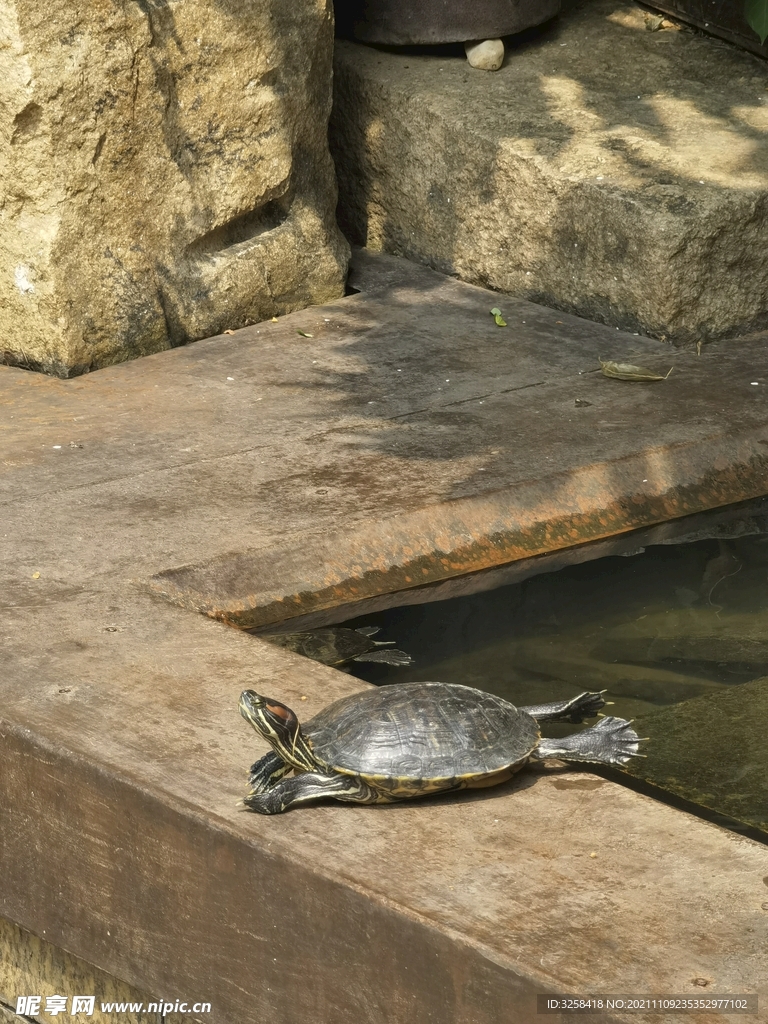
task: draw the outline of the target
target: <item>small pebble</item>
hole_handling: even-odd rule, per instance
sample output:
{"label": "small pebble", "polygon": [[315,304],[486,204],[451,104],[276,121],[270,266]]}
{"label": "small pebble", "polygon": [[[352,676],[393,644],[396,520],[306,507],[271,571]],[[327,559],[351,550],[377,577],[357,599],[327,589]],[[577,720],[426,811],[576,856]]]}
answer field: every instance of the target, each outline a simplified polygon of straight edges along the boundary
{"label": "small pebble", "polygon": [[589,856],[593,859],[597,858],[597,853],[595,852],[591,852]]}
{"label": "small pebble", "polygon": [[495,71],[502,67],[505,55],[504,44],[501,39],[492,39],[476,42],[465,43],[465,51],[468,62],[474,68],[482,70]]}

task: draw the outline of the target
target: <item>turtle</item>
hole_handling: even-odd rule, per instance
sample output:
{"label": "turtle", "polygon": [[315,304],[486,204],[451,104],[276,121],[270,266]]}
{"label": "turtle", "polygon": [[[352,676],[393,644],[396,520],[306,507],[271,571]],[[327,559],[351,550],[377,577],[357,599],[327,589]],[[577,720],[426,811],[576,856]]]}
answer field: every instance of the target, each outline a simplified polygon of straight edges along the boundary
{"label": "turtle", "polygon": [[359,804],[387,803],[434,793],[502,783],[529,760],[558,759],[621,766],[638,754],[639,738],[628,720],[607,716],[591,727],[560,739],[542,739],[538,723],[557,721],[580,722],[595,715],[605,704],[602,692],[584,692],[569,700],[517,708],[499,696],[467,686],[440,682],[412,682],[354,693],[329,705],[302,727],[295,713],[283,703],[246,689],[240,697],[240,713],[273,748],[250,769],[250,792],[241,803],[244,808],[263,814],[274,814],[327,798]]}
{"label": "turtle", "polygon": [[410,665],[413,661],[408,654],[390,646],[395,642],[376,641],[371,638],[380,631],[380,627],[366,626],[355,629],[343,627],[332,627],[295,632],[288,632],[260,635],[262,639],[332,667],[340,667],[352,662],[372,662],[400,666]]}

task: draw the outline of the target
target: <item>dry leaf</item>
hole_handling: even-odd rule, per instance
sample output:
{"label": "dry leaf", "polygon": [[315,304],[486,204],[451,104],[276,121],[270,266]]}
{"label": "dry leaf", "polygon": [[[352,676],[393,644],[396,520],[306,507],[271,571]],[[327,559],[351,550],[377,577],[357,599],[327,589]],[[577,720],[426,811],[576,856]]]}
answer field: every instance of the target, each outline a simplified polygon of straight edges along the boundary
{"label": "dry leaf", "polygon": [[658,381],[667,379],[673,368],[668,371],[666,375],[659,375],[643,367],[609,360],[607,361],[600,360],[603,375],[610,378],[627,381],[646,382]]}
{"label": "dry leaf", "polygon": [[279,317],[275,316],[271,318],[271,322],[278,322],[278,318]]}
{"label": "dry leaf", "polygon": [[222,333],[225,335],[232,335],[236,332],[235,331],[231,329],[227,329]]}

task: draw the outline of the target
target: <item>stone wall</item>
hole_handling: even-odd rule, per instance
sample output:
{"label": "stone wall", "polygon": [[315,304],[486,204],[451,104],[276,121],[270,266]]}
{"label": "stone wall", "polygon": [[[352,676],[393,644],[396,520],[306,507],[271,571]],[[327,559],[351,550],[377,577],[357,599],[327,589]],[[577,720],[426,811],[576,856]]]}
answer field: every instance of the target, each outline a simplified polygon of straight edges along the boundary
{"label": "stone wall", "polygon": [[0,0],[0,190],[0,359],[65,376],[173,346],[341,295],[349,250],[333,219],[336,190],[327,144],[333,31],[332,0],[90,0],[87,4],[69,0],[51,5],[41,0]]}

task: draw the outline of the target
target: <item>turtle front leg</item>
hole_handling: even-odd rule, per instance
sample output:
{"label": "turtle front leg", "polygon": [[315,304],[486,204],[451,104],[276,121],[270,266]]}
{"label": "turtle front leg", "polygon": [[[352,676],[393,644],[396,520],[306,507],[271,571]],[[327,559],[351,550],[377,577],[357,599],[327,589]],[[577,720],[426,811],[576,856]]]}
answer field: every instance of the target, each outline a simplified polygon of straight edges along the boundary
{"label": "turtle front leg", "polygon": [[587,762],[623,766],[634,756],[644,756],[639,754],[640,738],[627,720],[614,717],[605,717],[594,726],[569,736],[558,739],[542,739],[531,755],[531,760],[540,760],[548,758],[556,758],[572,762]]}
{"label": "turtle front leg", "polygon": [[599,692],[585,692],[570,700],[523,707],[519,709],[539,721],[569,721],[573,723],[581,723],[585,718],[594,717],[601,708],[605,706],[606,702],[603,695],[606,691]]}
{"label": "turtle front leg", "polygon": [[270,751],[251,766],[249,776],[249,784],[251,788],[251,793],[261,793],[267,790],[280,781],[286,775],[293,770],[293,766],[284,761],[282,757],[274,751]]}
{"label": "turtle front leg", "polygon": [[294,777],[278,782],[262,793],[252,793],[243,800],[244,808],[263,814],[278,814],[299,806],[330,798],[345,802],[368,804],[388,801],[386,796],[374,790],[360,779],[340,774],[328,774],[317,772],[305,772]]}

